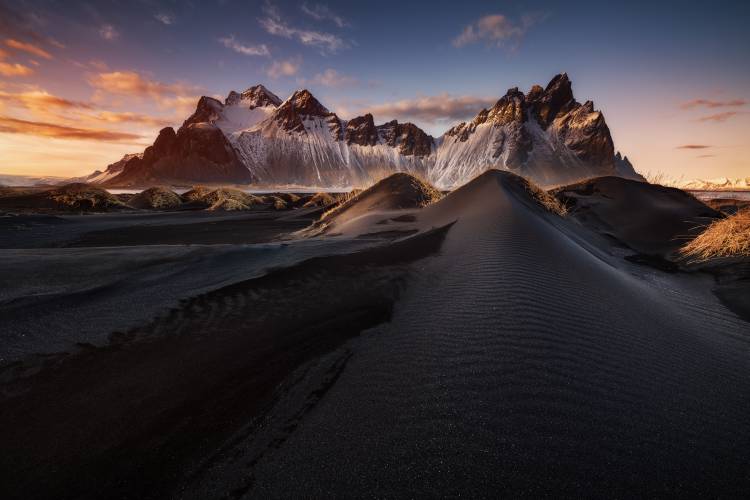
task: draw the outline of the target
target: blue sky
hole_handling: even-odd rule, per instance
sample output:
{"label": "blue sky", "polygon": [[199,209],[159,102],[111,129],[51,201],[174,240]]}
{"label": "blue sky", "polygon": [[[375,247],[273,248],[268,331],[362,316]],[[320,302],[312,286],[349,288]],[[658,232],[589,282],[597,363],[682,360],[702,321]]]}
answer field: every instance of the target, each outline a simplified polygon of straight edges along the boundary
{"label": "blue sky", "polygon": [[[283,98],[299,87],[309,88],[324,104],[345,118],[370,110],[379,122],[395,118],[414,121],[435,136],[499,98],[511,86],[527,90],[533,83],[546,84],[557,72],[568,72],[578,101],[592,100],[604,113],[618,148],[631,157],[639,170],[689,177],[750,176],[748,135],[750,88],[750,8],[746,2],[525,2],[350,2],[212,0],[208,1],[2,1],[1,37],[39,47],[50,57],[41,57],[26,47],[1,45],[7,74],[0,74],[0,89],[6,97],[2,116],[32,121],[53,120],[30,105],[14,106],[13,96],[35,92],[102,107],[110,123],[84,122],[94,112],[76,117],[78,128],[115,129],[141,138],[100,141],[97,154],[77,162],[87,171],[98,162],[147,142],[163,121],[179,125],[199,94],[222,96],[261,82]],[[53,155],[34,159],[19,156],[30,139],[20,133],[0,134],[0,147],[11,153],[0,164],[0,171],[37,171],[49,164],[59,165],[56,171],[71,168],[75,143],[47,136]],[[139,114],[144,120],[130,119],[121,113]],[[59,112],[56,119],[72,119]],[[66,144],[73,155],[66,159]]]}

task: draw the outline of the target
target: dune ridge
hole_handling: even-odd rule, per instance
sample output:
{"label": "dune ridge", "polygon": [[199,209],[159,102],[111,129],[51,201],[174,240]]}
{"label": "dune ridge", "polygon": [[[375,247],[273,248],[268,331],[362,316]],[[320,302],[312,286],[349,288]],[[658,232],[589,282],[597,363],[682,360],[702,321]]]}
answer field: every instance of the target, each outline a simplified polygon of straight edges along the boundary
{"label": "dune ridge", "polygon": [[350,491],[369,491],[376,496],[395,496],[406,490],[427,496],[456,495],[482,496],[485,492],[575,496],[689,495],[704,492],[736,494],[750,486],[745,471],[749,427],[748,339],[740,334],[747,324],[727,313],[714,297],[664,281],[648,282],[637,278],[593,246],[584,248],[570,233],[569,222],[537,206],[511,185],[505,173],[489,172],[419,212],[419,221],[427,226],[457,219],[438,255],[428,258],[398,304],[390,323],[375,328],[355,349],[345,371],[314,411],[273,455],[264,457],[254,468],[253,498],[298,494],[325,496]]}

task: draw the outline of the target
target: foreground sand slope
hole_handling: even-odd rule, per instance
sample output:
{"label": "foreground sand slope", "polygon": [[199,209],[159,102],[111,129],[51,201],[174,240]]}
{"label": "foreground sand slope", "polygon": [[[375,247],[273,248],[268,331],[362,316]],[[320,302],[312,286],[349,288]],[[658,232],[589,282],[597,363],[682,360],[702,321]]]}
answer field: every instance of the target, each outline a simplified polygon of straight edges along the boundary
{"label": "foreground sand slope", "polygon": [[738,494],[750,488],[747,465],[750,454],[750,354],[746,323],[733,316],[712,297],[680,287],[676,281],[644,280],[611,264],[608,257],[571,236],[564,221],[538,207],[518,190],[508,173],[487,173],[418,214],[419,222],[429,226],[457,218],[438,255],[420,263],[420,272],[396,305],[391,322],[373,329],[351,348],[354,354],[336,383],[280,447],[259,452],[251,435],[226,453],[233,460],[223,462],[186,490],[197,498],[216,487],[238,487],[250,497],[336,496],[365,491],[374,496],[493,496],[504,493],[516,496],[666,496]]}

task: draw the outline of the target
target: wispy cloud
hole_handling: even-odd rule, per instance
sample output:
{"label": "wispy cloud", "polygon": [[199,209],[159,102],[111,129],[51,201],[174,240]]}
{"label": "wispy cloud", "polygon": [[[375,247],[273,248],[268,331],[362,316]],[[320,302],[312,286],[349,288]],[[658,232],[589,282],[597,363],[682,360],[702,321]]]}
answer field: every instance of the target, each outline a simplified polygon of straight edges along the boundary
{"label": "wispy cloud", "polygon": [[51,108],[66,109],[70,108],[81,109],[91,109],[93,106],[89,103],[79,101],[71,100],[54,95],[42,90],[31,90],[17,93],[0,91],[0,101],[1,101],[13,106],[21,107],[32,110],[47,110]]}
{"label": "wispy cloud", "polygon": [[340,87],[344,87],[357,84],[358,80],[354,77],[342,74],[335,70],[330,68],[329,68],[307,80],[301,78],[298,82],[302,85],[318,85],[337,88]]}
{"label": "wispy cloud", "polygon": [[164,127],[169,125],[173,122],[168,119],[142,114],[129,112],[100,111],[93,116],[94,119],[104,122],[116,124],[125,123],[129,123],[147,126],[160,127]]}
{"label": "wispy cloud", "polygon": [[112,41],[118,39],[120,35],[119,31],[111,24],[105,24],[100,27],[99,32],[100,36],[105,40]]}
{"label": "wispy cloud", "polygon": [[161,23],[168,26],[174,24],[175,22],[175,18],[173,15],[165,13],[158,13],[154,15],[154,18]]}
{"label": "wispy cloud", "polygon": [[10,47],[16,50],[22,51],[33,55],[39,57],[46,59],[52,59],[52,55],[50,53],[38,46],[33,44],[24,42],[12,38],[5,40],[5,44]]}
{"label": "wispy cloud", "polygon": [[33,68],[16,63],[10,63],[0,62],[0,75],[12,77],[17,76],[27,76],[33,74],[34,72]]}
{"label": "wispy cloud", "polygon": [[268,76],[274,79],[281,77],[286,77],[295,76],[298,72],[302,63],[301,58],[295,58],[286,60],[274,61],[267,71]]}
{"label": "wispy cloud", "polygon": [[714,154],[704,154],[702,155],[698,155],[697,158],[709,158],[716,157],[716,155]]}
{"label": "wispy cloud", "polygon": [[83,122],[96,122],[116,124],[128,123],[156,127],[162,127],[168,125],[172,121],[165,118],[130,112],[122,112],[99,109],[96,104],[85,101],[72,100],[51,94],[41,89],[36,89],[17,92],[9,92],[0,90],[0,104],[4,104],[8,108],[14,108],[18,110],[29,110],[35,117],[47,120],[55,120],[58,124],[67,121],[77,124]]}
{"label": "wispy cloud", "polygon": [[241,43],[235,39],[235,35],[229,35],[231,36],[219,38],[219,42],[223,44],[227,48],[244,55],[249,56],[270,56],[270,52],[268,48],[265,44],[249,45]]}
{"label": "wispy cloud", "polygon": [[514,21],[502,14],[495,14],[482,17],[475,22],[467,26],[463,30],[452,42],[455,47],[462,47],[472,44],[482,42],[490,46],[505,47],[512,49],[516,48],[526,33],[531,27],[544,19],[545,15],[533,14],[524,15],[519,21]]}
{"label": "wispy cloud", "polygon": [[142,138],[138,135],[130,133],[98,129],[81,128],[65,126],[49,123],[24,120],[14,118],[0,115],[0,133],[22,134],[54,138],[65,139],[91,140],[109,142],[132,141]]}
{"label": "wispy cloud", "polygon": [[350,24],[346,19],[332,11],[327,5],[319,4],[314,4],[310,6],[304,2],[301,7],[302,12],[303,12],[314,19],[320,21],[330,21],[338,27],[342,28],[350,26]]}
{"label": "wispy cloud", "polygon": [[365,107],[365,110],[379,117],[385,118],[414,119],[432,123],[443,121],[463,120],[472,118],[482,109],[490,106],[497,100],[493,98],[484,98],[472,96],[453,96],[446,93],[438,95],[421,97]]}
{"label": "wispy cloud", "polygon": [[712,147],[711,145],[697,144],[685,144],[683,145],[677,146],[676,149],[698,150],[703,149],[707,149]]}
{"label": "wispy cloud", "polygon": [[143,97],[160,98],[175,95],[193,94],[199,90],[197,87],[182,83],[176,83],[170,84],[151,79],[135,71],[115,71],[99,73],[88,77],[88,83],[97,90],[111,94],[138,97]]}
{"label": "wispy cloud", "polygon": [[747,104],[747,101],[743,99],[736,99],[720,101],[705,99],[693,99],[695,100],[688,101],[681,104],[680,107],[684,109],[689,109],[702,107],[703,108],[712,108],[735,107],[741,107]]}
{"label": "wispy cloud", "polygon": [[317,48],[324,53],[335,53],[341,50],[349,47],[349,44],[335,34],[311,30],[300,29],[292,26],[280,17],[281,16],[277,8],[271,4],[267,3],[264,8],[266,17],[259,19],[260,25],[267,33],[289,39],[295,39],[304,45]]}
{"label": "wispy cloud", "polygon": [[733,117],[741,114],[741,112],[735,111],[726,111],[705,116],[698,118],[698,122],[712,122],[719,123],[724,122]]}

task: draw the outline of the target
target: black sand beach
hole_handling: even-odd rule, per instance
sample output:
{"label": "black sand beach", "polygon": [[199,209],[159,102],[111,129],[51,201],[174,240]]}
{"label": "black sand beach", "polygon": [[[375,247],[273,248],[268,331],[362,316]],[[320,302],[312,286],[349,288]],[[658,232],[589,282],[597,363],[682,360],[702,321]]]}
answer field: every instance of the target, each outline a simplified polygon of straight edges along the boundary
{"label": "black sand beach", "polygon": [[[208,229],[192,230],[193,223],[174,224],[182,215],[154,215],[153,228],[133,228],[125,215],[107,215],[84,231],[69,220],[54,227],[72,227],[65,238],[31,228],[0,253],[5,279],[0,307],[4,347],[0,391],[1,490],[3,498],[258,498],[503,496],[524,497],[743,497],[750,489],[747,464],[750,459],[750,324],[725,307],[712,291],[714,277],[705,273],[671,273],[626,261],[610,240],[580,224],[547,211],[509,174],[491,171],[426,208],[374,211],[333,220],[324,237],[296,238],[304,213],[216,216]],[[190,233],[204,239],[200,245],[182,245]],[[76,317],[80,328],[56,328]]]}

